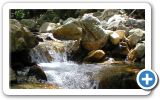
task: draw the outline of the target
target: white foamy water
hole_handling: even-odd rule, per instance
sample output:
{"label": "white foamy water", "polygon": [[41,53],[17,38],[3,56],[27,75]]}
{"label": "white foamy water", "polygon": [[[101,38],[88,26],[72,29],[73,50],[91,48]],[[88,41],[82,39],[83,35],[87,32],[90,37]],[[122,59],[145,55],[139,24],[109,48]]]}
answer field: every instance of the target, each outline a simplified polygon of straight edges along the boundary
{"label": "white foamy water", "polygon": [[45,73],[46,73],[48,80],[49,83],[53,83],[58,85],[59,86],[63,88],[74,89],[85,89],[98,88],[98,84],[100,83],[94,80],[93,81],[93,76],[99,71],[100,67],[92,64],[81,64],[81,65],[73,63],[74,62],[54,62],[50,63],[41,63],[37,65],[41,66]]}

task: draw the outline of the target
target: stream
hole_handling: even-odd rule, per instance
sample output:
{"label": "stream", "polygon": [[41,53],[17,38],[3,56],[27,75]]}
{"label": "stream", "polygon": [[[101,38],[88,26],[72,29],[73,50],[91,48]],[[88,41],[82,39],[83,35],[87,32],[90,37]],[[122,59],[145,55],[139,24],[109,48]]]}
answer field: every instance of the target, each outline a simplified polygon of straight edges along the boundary
{"label": "stream", "polygon": [[[45,46],[45,50],[47,50],[52,59],[49,61],[48,61],[46,56],[43,54],[45,54],[43,49],[41,50],[40,48],[36,47],[30,52],[31,57],[33,62],[36,62],[42,69],[45,73],[47,77],[47,82],[51,84],[55,84],[62,88],[67,89],[97,89],[101,87],[99,87],[100,81],[103,79],[100,77],[106,77],[108,73],[113,72],[113,73],[117,71],[113,71],[115,70],[118,70],[118,66],[119,67],[121,71],[121,68],[128,67],[128,65],[121,63],[123,64],[111,64],[112,62],[112,60],[107,62],[110,62],[108,63],[103,64],[97,63],[87,64],[81,63],[83,64],[79,64],[73,61],[69,61],[67,58],[67,50],[71,50],[68,47],[69,44],[70,46],[72,42],[71,40],[69,41],[63,41],[64,45],[63,52],[58,51],[58,48],[55,49],[55,46],[54,48],[48,43],[42,46]],[[98,75],[98,80],[97,78]],[[112,68],[113,70],[111,70]]]}

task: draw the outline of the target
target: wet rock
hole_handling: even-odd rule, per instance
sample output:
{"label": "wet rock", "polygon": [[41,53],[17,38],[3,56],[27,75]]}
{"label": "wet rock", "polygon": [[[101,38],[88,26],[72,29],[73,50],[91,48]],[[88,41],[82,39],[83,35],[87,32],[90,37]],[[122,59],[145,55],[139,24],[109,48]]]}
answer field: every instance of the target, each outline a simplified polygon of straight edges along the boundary
{"label": "wet rock", "polygon": [[103,59],[105,55],[105,52],[102,50],[92,50],[94,51],[89,52],[87,57],[84,58],[84,61],[87,62],[92,61],[96,62],[99,61]]}
{"label": "wet rock", "polygon": [[131,64],[127,65],[125,62],[119,61],[118,61],[108,62],[108,61],[101,65],[105,65],[107,67],[105,67],[93,78],[97,81],[99,81],[99,87],[97,88],[102,89],[139,89],[139,87],[136,81],[136,79],[137,73],[141,70],[136,68],[141,68],[134,65],[135,64]]}
{"label": "wet rock", "polygon": [[102,48],[107,43],[109,36],[106,32],[102,27],[100,22],[99,19],[91,15],[87,14],[85,14],[81,19],[81,21],[80,19],[82,25],[83,31],[82,42],[82,46],[86,49],[90,51],[93,50],[97,50]]}
{"label": "wet rock", "polygon": [[126,34],[124,30],[118,30],[116,31],[111,34],[110,35],[110,40],[113,45],[118,45],[120,41],[121,41],[125,38],[125,34]]}
{"label": "wet rock", "polygon": [[133,29],[129,31],[129,34],[131,34],[127,37],[129,46],[131,48],[133,48],[136,44],[144,39],[145,35],[144,31],[140,29]]}
{"label": "wet rock", "polygon": [[43,23],[39,30],[40,33],[45,33],[54,31],[58,26],[57,24],[48,22],[44,22],[46,23]]}
{"label": "wet rock", "polygon": [[133,62],[141,58],[145,55],[145,43],[139,43],[135,45],[137,46],[133,49],[129,51],[127,58],[128,61],[133,61]]}
{"label": "wet rock", "polygon": [[17,20],[13,19],[11,19],[10,22],[10,28],[11,44],[11,52],[20,51],[32,48],[36,45],[39,43],[37,42],[36,39],[33,34],[24,28]]}
{"label": "wet rock", "polygon": [[67,22],[67,23],[55,29],[55,32],[54,30],[53,34],[56,38],[68,40],[77,40],[81,39],[82,35],[82,28],[80,27],[78,22],[76,21],[71,22],[73,21],[69,22]]}
{"label": "wet rock", "polygon": [[[32,76],[36,76],[35,77],[39,82],[43,81],[47,81],[47,77],[43,70],[38,66],[34,65],[36,66],[32,66],[29,70],[28,74],[28,78]],[[32,80],[32,82],[36,82],[35,83],[37,82]],[[31,82],[31,80],[29,81]]]}
{"label": "wet rock", "polygon": [[22,19],[20,22],[21,24],[28,28],[31,32],[35,32],[36,30],[36,32],[40,29],[37,29],[36,22],[35,20],[31,19]]}
{"label": "wet rock", "polygon": [[99,88],[102,89],[139,89],[139,86],[137,84],[135,76],[136,76],[136,75],[132,73],[118,72],[120,73],[116,73],[116,74],[109,77],[107,79],[101,80],[100,85],[99,83]]}

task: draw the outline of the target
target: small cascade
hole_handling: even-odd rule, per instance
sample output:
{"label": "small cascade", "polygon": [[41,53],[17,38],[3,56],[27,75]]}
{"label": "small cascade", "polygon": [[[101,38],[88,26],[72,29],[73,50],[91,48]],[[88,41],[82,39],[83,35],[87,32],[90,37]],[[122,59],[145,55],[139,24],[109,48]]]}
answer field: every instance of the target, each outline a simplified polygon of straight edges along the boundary
{"label": "small cascade", "polygon": [[[47,63],[57,61],[63,62],[61,61],[67,61],[67,56],[65,50],[64,44],[63,43],[53,42],[53,43],[49,41],[50,42],[42,42],[38,44],[40,45],[38,45],[30,51],[31,59],[32,57],[32,62],[41,63]],[[59,46],[56,46],[57,45]]]}
{"label": "small cascade", "polygon": [[94,75],[96,75],[101,68],[98,66],[91,64],[82,64],[80,65],[73,62],[56,62],[52,63],[40,63],[39,66],[43,66],[42,67],[46,74],[48,78],[48,82],[51,83],[57,84],[59,86],[66,89],[89,89],[98,88],[99,82],[94,80]]}
{"label": "small cascade", "polygon": [[32,57],[32,62],[36,62],[44,71],[47,76],[48,82],[49,83],[57,84],[59,86],[63,88],[74,89],[85,89],[98,88],[98,81],[93,80],[93,77],[97,72],[100,68],[100,67],[93,64],[78,64],[72,61],[67,60],[67,55],[68,55],[72,52],[78,50],[79,46],[79,42],[74,40],[70,40],[68,41],[50,41],[40,42],[39,45],[34,48],[30,51],[31,59]]}
{"label": "small cascade", "polygon": [[76,40],[70,40],[66,41],[50,41],[40,42],[39,45],[38,45],[31,50],[30,53],[30,57],[31,55],[32,62],[41,63],[57,62],[67,62],[67,55],[74,51],[78,50],[79,46],[78,43],[80,43]]}

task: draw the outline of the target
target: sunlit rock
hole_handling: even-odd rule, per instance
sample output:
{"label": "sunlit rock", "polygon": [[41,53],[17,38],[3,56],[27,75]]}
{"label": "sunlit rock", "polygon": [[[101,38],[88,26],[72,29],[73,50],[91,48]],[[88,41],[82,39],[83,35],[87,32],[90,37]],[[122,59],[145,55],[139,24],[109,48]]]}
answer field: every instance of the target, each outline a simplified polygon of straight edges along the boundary
{"label": "sunlit rock", "polygon": [[118,45],[120,41],[121,41],[125,38],[125,34],[126,34],[124,30],[118,30],[116,31],[111,34],[110,35],[110,40],[113,45]]}
{"label": "sunlit rock", "polygon": [[105,55],[105,52],[102,50],[94,50],[90,52],[89,52],[87,57],[84,58],[84,61],[87,62],[87,61],[90,62],[90,61],[93,62],[91,61],[95,62],[93,61],[97,62],[103,59]]}
{"label": "sunlit rock", "polygon": [[67,40],[71,39],[69,40],[77,40],[81,39],[82,35],[82,28],[80,27],[78,22],[76,21],[72,21],[74,22],[66,22],[64,25],[60,26],[53,31],[53,35],[57,38]]}
{"label": "sunlit rock", "polygon": [[106,35],[106,31],[103,29],[99,20],[99,19],[91,15],[87,14],[86,14],[81,18],[80,22],[81,20],[83,31],[82,42],[82,46],[86,49],[90,51],[93,50],[97,50],[102,48],[107,43],[109,35]]}

